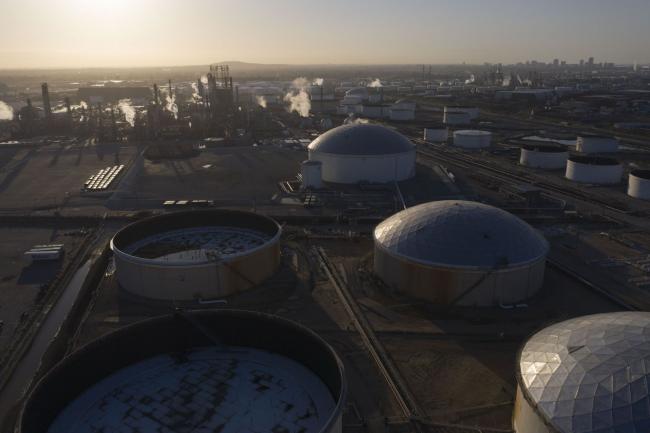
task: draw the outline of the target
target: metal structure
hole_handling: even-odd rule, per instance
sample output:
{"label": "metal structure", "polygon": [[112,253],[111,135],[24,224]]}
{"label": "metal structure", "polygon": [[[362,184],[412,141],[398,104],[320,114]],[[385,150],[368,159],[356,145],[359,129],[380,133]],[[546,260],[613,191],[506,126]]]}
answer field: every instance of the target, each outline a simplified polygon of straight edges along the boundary
{"label": "metal structure", "polygon": [[551,326],[538,332],[527,341],[519,353],[517,376],[518,385],[513,422],[515,433],[633,433],[650,431],[650,397],[648,385],[650,381],[650,312],[617,312],[574,318]]}
{"label": "metal structure", "polygon": [[568,159],[567,163],[565,176],[567,179],[582,183],[599,184],[616,184],[620,183],[623,170],[622,165],[616,160],[611,158],[587,156],[573,156]]}
{"label": "metal structure", "polygon": [[449,129],[444,125],[437,126],[430,126],[424,129],[424,141],[432,143],[442,143],[447,141],[449,137]]}
{"label": "metal structure", "polygon": [[274,274],[280,263],[280,243],[281,229],[277,222],[264,216],[248,212],[227,210],[200,210],[171,213],[148,218],[130,225],[118,232],[110,243],[114,254],[117,280],[125,291],[146,298],[171,301],[178,300],[202,300],[226,296],[259,284]]}
{"label": "metal structure", "polygon": [[143,433],[180,431],[179,426],[194,431],[282,431],[312,433],[341,433],[342,415],[347,393],[347,385],[343,364],[332,348],[314,332],[291,321],[266,314],[233,310],[208,311],[180,312],[139,322],[103,336],[66,357],[39,381],[28,397],[19,417],[17,433],[50,433],[80,431],[137,431]]}
{"label": "metal structure", "polygon": [[630,172],[628,180],[628,195],[632,197],[646,200],[650,200],[650,170],[634,170]]}
{"label": "metal structure", "polygon": [[415,146],[408,138],[393,130],[380,125],[368,124],[353,124],[338,127],[323,133],[309,145],[309,160],[322,162],[322,179],[326,182],[352,184],[360,182],[383,183],[405,180],[414,176],[416,151]]}
{"label": "metal structure", "polygon": [[318,161],[314,161],[306,160],[301,163],[302,189],[318,189],[323,187],[322,179],[322,162]]}
{"label": "metal structure", "polygon": [[568,149],[564,146],[556,145],[531,145],[522,145],[520,156],[520,164],[523,166],[552,170],[557,169],[562,169],[566,167],[568,157],[569,157]]}
{"label": "metal structure", "polygon": [[591,135],[585,135],[577,136],[576,145],[576,151],[586,154],[603,153],[614,153],[618,152],[619,142],[617,138],[609,136]]}
{"label": "metal structure", "polygon": [[492,139],[492,133],[487,131],[475,130],[458,130],[453,132],[453,145],[459,147],[469,149],[477,149],[490,147]]}
{"label": "metal structure", "polygon": [[378,225],[374,232],[375,253],[374,260],[374,272],[390,287],[407,294],[436,304],[470,306],[495,306],[520,302],[534,295],[543,284],[546,257],[549,247],[545,239],[525,222],[503,210],[476,202],[450,200],[426,203],[399,212]]}

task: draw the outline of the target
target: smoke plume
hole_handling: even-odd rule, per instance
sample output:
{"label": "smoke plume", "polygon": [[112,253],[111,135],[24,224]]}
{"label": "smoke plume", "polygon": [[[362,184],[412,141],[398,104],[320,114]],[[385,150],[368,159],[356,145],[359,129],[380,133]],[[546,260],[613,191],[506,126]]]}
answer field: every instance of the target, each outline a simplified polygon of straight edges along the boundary
{"label": "smoke plume", "polygon": [[166,104],[165,109],[173,114],[175,119],[178,119],[178,106],[175,101],[175,95],[172,95],[166,94],[165,98],[166,102]]}
{"label": "smoke plume", "polygon": [[369,85],[368,83],[368,87],[375,88],[383,87],[383,86],[380,79],[379,78],[375,78]]}
{"label": "smoke plume", "polygon": [[133,127],[135,126],[136,111],[133,106],[130,99],[121,99],[118,104],[119,109],[123,114],[127,122]]}
{"label": "smoke plume", "polygon": [[4,102],[0,100],[0,120],[12,120],[13,118],[13,108]]}
{"label": "smoke plume", "polygon": [[345,125],[367,124],[369,123],[369,120],[367,119],[357,117],[354,113],[350,113],[343,123]]}
{"label": "smoke plume", "polygon": [[267,108],[267,101],[265,97],[263,96],[256,96],[256,100],[257,104],[263,108]]}
{"label": "smoke plume", "polygon": [[302,117],[308,117],[311,109],[311,105],[307,89],[311,83],[304,77],[299,77],[294,80],[289,91],[284,97],[284,101],[289,103],[288,111],[291,112],[295,111]]}
{"label": "smoke plume", "polygon": [[324,79],[322,78],[315,78],[312,83],[313,85],[322,86],[324,82]]}

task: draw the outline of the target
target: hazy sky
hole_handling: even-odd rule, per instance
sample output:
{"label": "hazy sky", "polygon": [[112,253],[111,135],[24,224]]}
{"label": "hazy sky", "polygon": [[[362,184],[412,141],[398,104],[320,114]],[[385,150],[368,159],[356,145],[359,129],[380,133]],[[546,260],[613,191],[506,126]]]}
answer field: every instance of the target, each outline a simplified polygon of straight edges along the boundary
{"label": "hazy sky", "polygon": [[531,59],[550,61],[556,57],[573,62],[593,55],[598,61],[649,63],[650,59],[650,0],[286,0],[0,0],[0,68],[34,67],[129,66],[184,65],[236,60],[265,63],[452,63],[513,62]]}

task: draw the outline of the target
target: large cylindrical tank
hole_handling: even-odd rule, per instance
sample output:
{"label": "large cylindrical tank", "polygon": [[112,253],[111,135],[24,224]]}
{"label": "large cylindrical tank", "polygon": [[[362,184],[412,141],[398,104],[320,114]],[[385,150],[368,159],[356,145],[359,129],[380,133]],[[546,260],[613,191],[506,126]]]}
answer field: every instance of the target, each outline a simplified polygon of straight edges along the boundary
{"label": "large cylindrical tank", "polygon": [[329,344],[311,330],[285,319],[261,313],[224,309],[207,311],[184,311],[143,321],[104,335],[66,357],[44,376],[31,391],[19,416],[17,433],[124,432],[154,433],[167,432],[272,432],[341,433],[343,410],[346,402],[347,384],[342,362]]}
{"label": "large cylindrical tank", "polygon": [[538,145],[525,145],[521,147],[520,162],[521,165],[534,168],[539,168],[551,170],[556,169],[565,169],[569,154],[567,148],[564,146]]}
{"label": "large cylindrical tank", "polygon": [[318,161],[313,161],[307,160],[302,162],[301,166],[302,184],[302,189],[317,189],[322,188],[322,162]]}
{"label": "large cylindrical tank", "polygon": [[444,106],[444,113],[451,112],[457,113],[458,112],[463,112],[469,115],[470,120],[474,120],[478,118],[481,110],[477,107],[467,106]]}
{"label": "large cylindrical tank", "polygon": [[113,238],[110,245],[114,255],[116,276],[120,286],[129,293],[145,298],[169,301],[193,301],[219,298],[248,289],[261,283],[274,274],[280,264],[280,247],[281,227],[277,222],[265,216],[249,212],[219,209],[168,213],[141,220],[119,231]]}
{"label": "large cylindrical tank", "polygon": [[428,127],[424,129],[424,140],[427,142],[434,143],[447,142],[449,135],[449,129],[443,125],[438,126],[434,126]]}
{"label": "large cylindrical tank", "polygon": [[491,145],[492,133],[487,131],[473,130],[458,130],[453,133],[454,142],[452,143],[456,146],[468,149],[473,149],[486,148]]}
{"label": "large cylindrical tank", "polygon": [[475,202],[450,200],[427,203],[409,208],[396,214],[379,224],[374,231],[374,272],[390,287],[415,298],[442,305],[477,306],[496,306],[520,302],[534,295],[544,283],[545,258],[549,248],[545,239],[529,225],[513,215],[498,208]]}
{"label": "large cylindrical tank", "polygon": [[415,146],[408,138],[393,130],[380,125],[370,124],[350,124],[335,128],[321,135],[309,145],[309,160],[314,161],[320,161],[322,165],[322,178],[324,182],[347,184],[355,184],[360,182],[383,183],[405,180],[414,176],[416,152]]}
{"label": "large cylindrical tank", "polygon": [[533,335],[523,346],[518,355],[516,375],[518,385],[513,416],[513,430],[517,433],[564,433],[645,432],[650,431],[649,403],[650,359],[650,312],[614,312],[579,317],[551,325]]}
{"label": "large cylindrical tank", "polygon": [[468,113],[461,111],[445,111],[443,115],[443,122],[447,125],[467,125],[471,123],[471,117]]}
{"label": "large cylindrical tank", "polygon": [[628,194],[632,197],[646,200],[650,200],[650,170],[634,170],[629,174],[628,183]]}
{"label": "large cylindrical tank", "polygon": [[579,156],[573,156],[568,159],[566,169],[565,175],[567,179],[582,183],[601,184],[616,184],[620,182],[623,171],[622,165],[614,159],[601,157]]}
{"label": "large cylindrical tank", "polygon": [[587,154],[600,153],[616,153],[618,150],[619,142],[617,138],[609,136],[587,135],[581,135],[577,137],[576,146],[576,151]]}

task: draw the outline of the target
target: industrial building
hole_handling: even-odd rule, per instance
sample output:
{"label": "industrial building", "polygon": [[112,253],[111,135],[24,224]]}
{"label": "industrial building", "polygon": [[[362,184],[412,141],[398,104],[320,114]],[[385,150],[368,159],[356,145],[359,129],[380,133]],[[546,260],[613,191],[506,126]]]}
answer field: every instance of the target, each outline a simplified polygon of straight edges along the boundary
{"label": "industrial building", "polygon": [[569,155],[567,147],[560,145],[531,144],[522,146],[520,156],[520,164],[527,167],[551,170],[558,169],[565,169]]}
{"label": "industrial building", "polygon": [[439,143],[446,142],[449,137],[449,130],[443,123],[438,125],[431,125],[427,126],[424,130],[424,141],[431,143]]}
{"label": "industrial building", "polygon": [[650,397],[648,385],[650,378],[650,312],[617,312],[579,317],[549,326],[532,336],[525,344],[519,354],[517,376],[518,386],[513,419],[513,427],[516,433],[584,433],[645,432],[650,431]]}
{"label": "industrial building", "polygon": [[455,146],[467,149],[477,149],[490,147],[492,139],[492,133],[488,131],[474,130],[458,130],[453,132],[453,144]]}
{"label": "industrial building", "polygon": [[617,138],[609,136],[594,135],[588,134],[584,134],[577,137],[576,144],[576,151],[586,154],[603,153],[614,153],[618,152],[619,142]]}
{"label": "industrial building", "polygon": [[506,211],[479,202],[446,200],[418,205],[395,214],[378,225],[374,232],[375,253],[374,258],[374,272],[390,287],[414,297],[437,304],[468,306],[494,306],[517,303],[533,296],[543,284],[546,255],[550,247],[544,237],[523,221]]}
{"label": "industrial building", "polygon": [[31,392],[21,413],[17,432],[22,433],[56,433],[84,431],[135,431],[145,433],[168,431],[279,431],[313,433],[341,433],[342,415],[347,393],[347,383],[341,360],[327,343],[312,331],[291,321],[266,314],[233,310],[180,312],[143,321],[104,335],[65,358],[45,376]]}
{"label": "industrial building", "polygon": [[646,200],[650,200],[650,170],[632,170],[629,175],[628,182],[628,195],[632,197],[641,199]]}
{"label": "industrial building", "polygon": [[328,182],[346,184],[353,184],[361,182],[382,183],[405,180],[414,176],[416,152],[415,146],[408,138],[393,130],[383,126],[371,124],[352,124],[337,127],[322,134],[309,145],[309,161],[321,161],[323,181]]}
{"label": "industrial building", "polygon": [[623,170],[622,165],[616,160],[611,158],[588,156],[573,156],[568,158],[565,177],[570,180],[581,183],[600,184],[616,184],[620,182]]}
{"label": "industrial building", "polygon": [[275,273],[280,263],[280,225],[271,219],[254,213],[229,210],[203,210],[164,214],[145,219],[132,224],[118,232],[110,242],[115,259],[115,270],[120,286],[129,293],[146,298],[173,301],[207,300],[232,294],[259,284]]}

